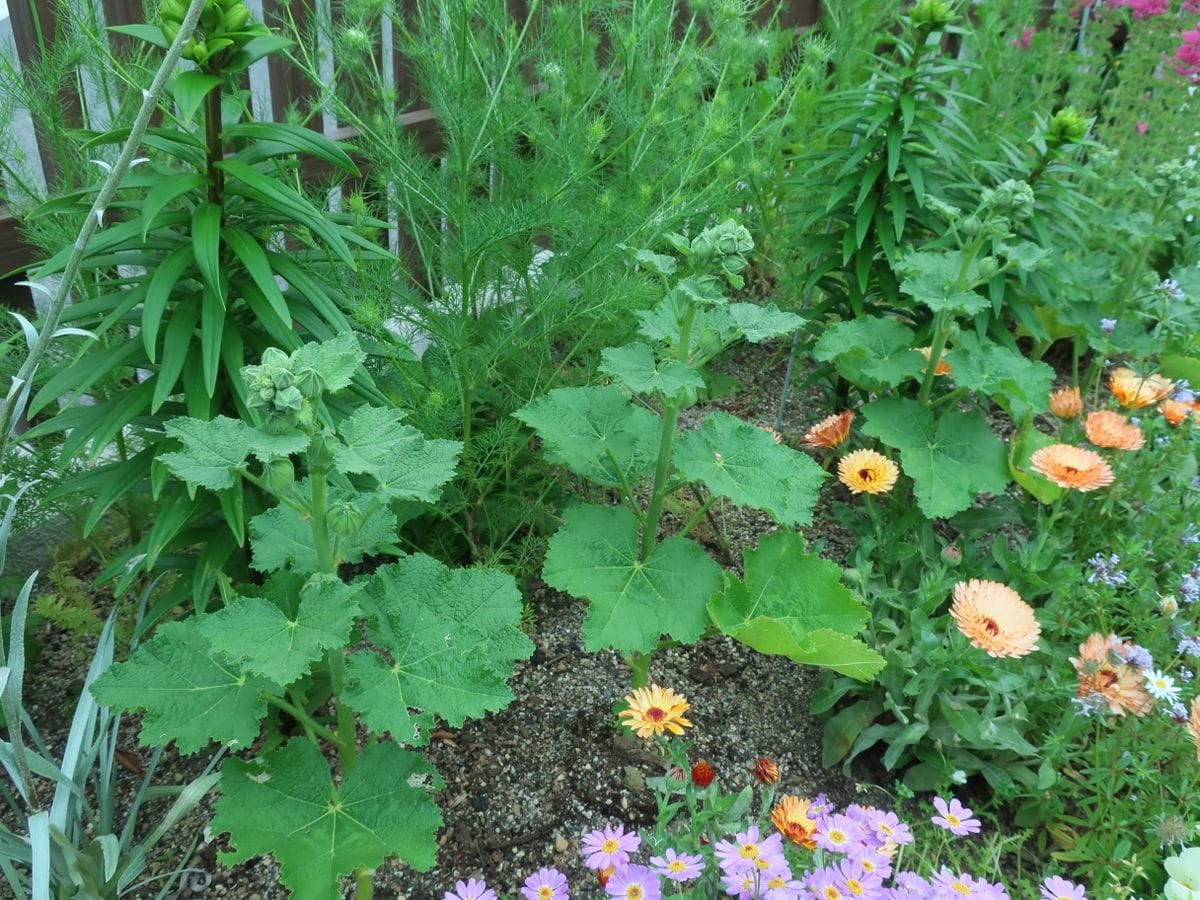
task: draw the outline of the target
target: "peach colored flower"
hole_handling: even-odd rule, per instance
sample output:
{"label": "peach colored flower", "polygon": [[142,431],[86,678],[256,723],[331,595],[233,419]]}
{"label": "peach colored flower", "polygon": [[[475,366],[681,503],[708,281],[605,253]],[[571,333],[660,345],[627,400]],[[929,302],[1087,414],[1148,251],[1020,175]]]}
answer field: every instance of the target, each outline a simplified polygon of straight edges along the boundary
{"label": "peach colored flower", "polygon": [[1089,441],[1099,447],[1132,451],[1142,448],[1145,442],[1144,436],[1139,427],[1129,422],[1126,417],[1117,412],[1108,410],[1090,412],[1085,423],[1085,430]]}
{"label": "peach colored flower", "polygon": [[1200,694],[1192,700],[1187,728],[1196,746],[1197,759],[1200,760]]}
{"label": "peach colored flower", "polygon": [[974,646],[997,658],[1008,657],[1018,658],[1033,652],[1041,632],[1032,608],[1023,601],[1018,593],[1005,585],[996,582],[973,579],[955,584],[951,614],[960,630]]}
{"label": "peach colored flower", "polygon": [[1200,402],[1194,401],[1190,403],[1178,401],[1173,399],[1167,399],[1162,401],[1159,407],[1165,419],[1173,426],[1178,426],[1184,422],[1189,415],[1193,417],[1200,423]]}
{"label": "peach colored flower", "polygon": [[[952,369],[946,358],[948,351],[943,351],[935,368],[935,375],[939,376],[952,374]],[[916,348],[924,357],[927,362],[932,358],[932,347]]]}
{"label": "peach colored flower", "polygon": [[895,463],[876,451],[865,449],[860,449],[850,453],[840,459],[838,465],[838,476],[840,481],[854,493],[882,494],[891,490],[899,477],[899,470]]}
{"label": "peach colored flower", "polygon": [[772,823],[781,834],[793,843],[811,850],[815,848],[814,834],[817,823],[807,815],[811,806],[810,800],[790,795],[783,795],[772,809],[771,818]]}
{"label": "peach colored flower", "polygon": [[1098,454],[1088,449],[1062,444],[1054,444],[1039,449],[1033,453],[1030,461],[1031,469],[1061,487],[1087,492],[1109,485],[1114,481],[1114,476],[1108,463]]}
{"label": "peach colored flower", "polygon": [[1051,393],[1049,407],[1051,412],[1060,419],[1072,419],[1080,415],[1083,409],[1080,389],[1076,386],[1056,390]]}
{"label": "peach colored flower", "polygon": [[773,439],[776,444],[783,444],[783,437],[781,433],[773,427],[762,425],[757,426],[757,427],[769,434]]}
{"label": "peach colored flower", "polygon": [[1092,633],[1079,648],[1079,657],[1070,660],[1077,672],[1079,680],[1077,696],[1084,701],[1107,707],[1114,714],[1123,715],[1127,712],[1140,716],[1147,714],[1153,706],[1153,700],[1144,689],[1145,679],[1139,668],[1125,663],[1120,651],[1125,645],[1117,636]]}
{"label": "peach colored flower", "polygon": [[831,449],[837,447],[847,439],[855,414],[854,410],[847,410],[839,414],[834,414],[826,417],[809,429],[801,440],[803,444],[810,447]]}
{"label": "peach colored flower", "polygon": [[1141,375],[1128,368],[1120,367],[1112,371],[1109,378],[1109,386],[1114,395],[1123,406],[1134,409],[1152,405],[1166,398],[1174,390],[1174,382],[1158,374]]}

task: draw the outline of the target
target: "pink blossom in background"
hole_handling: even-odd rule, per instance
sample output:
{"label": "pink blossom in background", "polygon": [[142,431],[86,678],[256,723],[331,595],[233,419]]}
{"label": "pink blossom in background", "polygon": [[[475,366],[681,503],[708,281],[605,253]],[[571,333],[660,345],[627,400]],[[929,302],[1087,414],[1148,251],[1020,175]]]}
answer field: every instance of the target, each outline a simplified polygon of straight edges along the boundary
{"label": "pink blossom in background", "polygon": [[1178,74],[1196,77],[1200,72],[1200,23],[1198,23],[1196,29],[1184,31],[1181,36],[1183,43],[1175,52],[1174,59],[1176,63],[1175,70]]}
{"label": "pink blossom in background", "polygon": [[1029,50],[1031,47],[1031,40],[1036,31],[1035,27],[1027,27],[1022,32],[1020,36],[1011,40],[1009,44],[1022,50]]}
{"label": "pink blossom in background", "polygon": [[1183,0],[1182,10],[1180,11],[1191,13],[1196,13],[1200,12],[1200,0]]}
{"label": "pink blossom in background", "polygon": [[1170,0],[1107,0],[1107,4],[1110,8],[1129,7],[1134,19],[1143,19],[1156,15],[1161,15],[1170,11]]}
{"label": "pink blossom in background", "polygon": [[1139,135],[1144,135],[1148,132],[1149,122],[1139,122],[1136,126],[1136,130]]}

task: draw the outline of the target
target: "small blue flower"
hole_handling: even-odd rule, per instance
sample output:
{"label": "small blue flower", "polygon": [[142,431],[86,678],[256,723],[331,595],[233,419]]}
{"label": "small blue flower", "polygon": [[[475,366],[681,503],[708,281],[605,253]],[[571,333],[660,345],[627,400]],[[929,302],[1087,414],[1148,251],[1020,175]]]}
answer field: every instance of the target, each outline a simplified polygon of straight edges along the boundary
{"label": "small blue flower", "polygon": [[1181,667],[1178,672],[1180,680],[1185,683],[1193,680],[1195,676],[1193,671],[1185,667]]}
{"label": "small blue flower", "polygon": [[1103,333],[1110,336],[1115,330],[1117,323],[1117,319],[1107,318],[1102,318],[1100,321],[1100,327]]}
{"label": "small blue flower", "polygon": [[1176,301],[1182,300],[1186,296],[1184,291],[1180,287],[1178,281],[1172,278],[1167,278],[1158,283],[1155,287],[1155,290],[1160,291],[1166,295],[1169,299]]}
{"label": "small blue flower", "polygon": [[1200,528],[1194,523],[1189,523],[1184,533],[1181,537],[1181,541],[1185,544],[1200,544]]}
{"label": "small blue flower", "polygon": [[1180,639],[1177,648],[1177,653],[1183,656],[1190,656],[1200,658],[1200,637],[1190,636]]}
{"label": "small blue flower", "polygon": [[1125,585],[1129,580],[1125,572],[1119,569],[1120,557],[1114,553],[1106,559],[1100,554],[1096,554],[1089,561],[1093,568],[1092,572],[1087,575],[1087,582],[1093,584],[1099,581],[1109,586]]}
{"label": "small blue flower", "polygon": [[1170,441],[1169,437],[1165,436],[1157,436],[1154,442],[1156,446],[1166,446]]}
{"label": "small blue flower", "polygon": [[1147,670],[1153,668],[1153,661],[1151,653],[1144,647],[1137,645],[1131,645],[1121,653],[1123,659],[1127,664],[1132,665],[1141,670]]}

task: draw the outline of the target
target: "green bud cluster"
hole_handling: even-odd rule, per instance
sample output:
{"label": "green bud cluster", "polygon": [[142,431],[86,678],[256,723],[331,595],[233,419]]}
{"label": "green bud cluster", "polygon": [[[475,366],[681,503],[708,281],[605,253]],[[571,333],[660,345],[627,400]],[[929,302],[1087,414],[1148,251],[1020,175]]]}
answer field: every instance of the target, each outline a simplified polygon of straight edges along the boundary
{"label": "green bud cluster", "polygon": [[920,0],[913,7],[910,13],[910,18],[914,26],[920,29],[931,31],[939,30],[950,24],[955,18],[953,4],[944,0]]}
{"label": "green bud cluster", "polygon": [[753,239],[748,229],[729,218],[720,224],[706,229],[693,239],[690,246],[692,259],[696,263],[709,263],[723,271],[731,280],[738,279],[738,275],[748,264],[745,254],[754,248]]}
{"label": "green bud cluster", "polygon": [[[229,61],[231,55],[251,40],[270,33],[263,24],[253,23],[251,12],[244,0],[207,0],[201,13],[197,29],[188,40],[183,52],[183,57],[196,63],[203,71],[222,69]],[[166,39],[173,42],[178,34],[189,4],[186,0],[162,0],[160,11],[161,28]]]}
{"label": "green bud cluster", "polygon": [[[1033,215],[1036,202],[1034,191],[1027,182],[1009,179],[993,189],[985,189],[981,195],[980,209],[995,216],[1006,217],[1013,221],[1024,221]],[[1004,231],[1007,232],[1007,223]]]}
{"label": "green bud cluster", "polygon": [[1200,189],[1200,169],[1194,160],[1186,160],[1175,159],[1158,164],[1150,181],[1152,193],[1160,197],[1174,197],[1181,198]]}
{"label": "green bud cluster", "polygon": [[242,371],[249,393],[248,405],[252,408],[265,409],[269,417],[281,418],[292,424],[311,421],[311,404],[321,396],[324,389],[324,382],[320,374],[311,368],[296,368],[291,357],[276,348],[268,348],[263,355],[261,364],[244,367]]}
{"label": "green bud cluster", "polygon": [[1088,120],[1072,107],[1067,107],[1055,113],[1048,123],[1046,137],[1047,143],[1057,146],[1067,144],[1081,142],[1086,136],[1089,125]]}

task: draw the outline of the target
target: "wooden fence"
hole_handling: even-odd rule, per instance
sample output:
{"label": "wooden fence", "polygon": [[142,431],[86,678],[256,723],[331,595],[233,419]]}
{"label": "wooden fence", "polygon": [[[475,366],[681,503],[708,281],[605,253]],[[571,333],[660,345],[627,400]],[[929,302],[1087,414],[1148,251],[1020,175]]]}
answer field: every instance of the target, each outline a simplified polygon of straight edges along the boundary
{"label": "wooden fence", "polygon": [[[53,46],[60,23],[60,4],[68,3],[95,16],[95,26],[102,34],[105,27],[146,21],[142,0],[0,0],[0,54],[11,53],[22,71],[29,71],[41,53]],[[248,75],[252,114],[259,120],[280,120],[291,107],[304,115],[314,112],[312,89],[284,57],[276,54],[253,65]],[[431,153],[436,151],[436,116],[415,97],[406,62],[393,45],[391,21],[384,17],[377,64],[394,89],[403,126],[422,129],[431,137],[426,143]],[[289,13],[302,27],[314,25],[327,33],[340,20],[342,0],[246,0],[256,18],[286,33]],[[24,154],[25,168],[39,187],[55,183],[59,164],[49,135],[39,132],[27,110],[17,110],[16,134]],[[79,66],[80,93],[61,97],[71,119],[79,126],[103,130],[108,124],[105,103],[87,95],[96,80],[85,59]],[[0,182],[0,276],[32,263],[32,251],[21,242],[16,223],[2,202],[6,192]],[[820,15],[820,0],[787,0],[780,23],[795,28],[814,23]],[[340,127],[330,112],[322,111],[312,117],[313,126],[335,140],[355,137],[351,129]],[[509,0],[514,17],[525,17],[528,0]],[[400,16],[412,0],[391,0],[389,4]],[[106,38],[115,47],[131,39],[107,31]],[[146,0],[146,9],[154,10],[158,0]],[[2,18],[6,1],[9,15],[7,22]]]}

